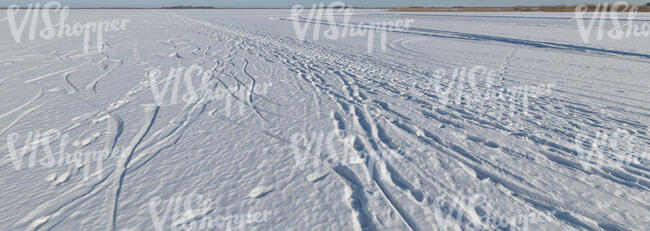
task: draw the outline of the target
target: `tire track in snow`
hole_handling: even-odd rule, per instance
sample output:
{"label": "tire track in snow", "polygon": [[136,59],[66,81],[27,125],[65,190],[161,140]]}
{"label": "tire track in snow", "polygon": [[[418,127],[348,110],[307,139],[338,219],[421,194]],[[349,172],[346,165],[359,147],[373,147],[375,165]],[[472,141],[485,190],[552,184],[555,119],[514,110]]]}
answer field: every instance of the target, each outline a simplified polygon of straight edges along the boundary
{"label": "tire track in snow", "polygon": [[4,135],[7,131],[25,117],[32,113],[35,110],[39,108],[45,104],[41,104],[29,109],[28,109],[24,111],[20,114],[8,125],[1,131],[0,132],[0,136]]}
{"label": "tire track in snow", "polygon": [[412,27],[407,29],[401,29],[393,28],[389,29],[385,28],[378,28],[374,26],[366,25],[354,24],[332,23],[324,21],[313,20],[292,18],[279,18],[279,20],[304,22],[309,23],[317,23],[325,25],[341,26],[346,27],[355,27],[359,28],[411,34],[430,36],[434,37],[455,39],[477,41],[489,41],[532,47],[568,51],[579,53],[590,53],[602,55],[608,55],[614,58],[620,58],[620,56],[628,56],[641,59],[636,61],[643,62],[649,62],[644,59],[650,59],[650,54],[646,54],[594,47],[553,42],[537,41],[522,39],[504,37],[451,31]]}
{"label": "tire track in snow", "polygon": [[29,68],[24,69],[20,71],[18,71],[9,75],[4,78],[0,79],[0,85],[9,79],[19,75],[23,73],[35,70],[37,70],[56,64],[63,63],[63,61],[50,61],[50,62],[43,64],[38,64],[37,66]]}
{"label": "tire track in snow", "polygon": [[119,137],[120,137],[123,131],[123,122],[121,118],[113,113],[112,113],[108,115],[110,118],[107,125],[107,130],[106,134],[107,136],[107,140],[105,146],[106,150],[110,150],[108,156],[111,157]]}
{"label": "tire track in snow", "polygon": [[26,83],[31,83],[57,74],[69,72],[75,70],[73,71],[77,71],[78,69],[91,62],[92,61],[88,60],[87,61],[79,65],[68,68],[67,68],[53,72],[43,75],[33,78],[29,80],[23,81]]}
{"label": "tire track in snow", "polygon": [[43,96],[43,87],[41,86],[39,86],[39,91],[35,94],[33,98],[28,101],[20,106],[10,111],[6,112],[1,115],[0,116],[0,120],[9,115],[21,109],[34,102],[38,99]]}
{"label": "tire track in snow", "polygon": [[112,67],[104,73],[95,79],[90,83],[86,86],[86,90],[92,90],[94,94],[95,92],[96,94],[96,87],[97,83],[123,64],[123,60],[121,59],[114,59],[113,61],[112,59],[113,65],[113,67]]}
{"label": "tire track in snow", "polygon": [[248,93],[248,101],[250,105],[253,105],[253,99],[254,89],[256,81],[255,80],[250,74],[247,70],[247,65],[248,67],[249,63],[248,59],[244,59],[244,64],[242,68],[244,70],[242,70],[245,74],[251,81],[251,82]]}
{"label": "tire track in snow", "polygon": [[[355,107],[354,120],[357,127],[364,131],[367,135],[361,137],[368,153],[368,158],[371,163],[367,169],[369,172],[371,178],[375,183],[384,197],[388,200],[394,211],[396,211],[402,221],[413,231],[421,230],[413,218],[406,212],[404,208],[389,191],[384,179],[380,176],[388,176],[387,172],[390,165],[378,152],[380,152],[379,144],[376,142],[381,140],[377,134],[377,124],[367,116],[368,112],[368,109],[361,110],[359,107]],[[392,172],[392,174],[397,174],[396,172]],[[394,183],[394,181],[389,181]]]}
{"label": "tire track in snow", "polygon": [[136,149],[150,130],[155,120],[159,107],[152,105],[145,105],[145,121],[143,125],[137,133],[131,143],[125,151],[126,152],[121,153],[118,160],[115,178],[114,189],[114,194],[113,201],[110,212],[111,212],[111,226],[114,231],[116,229],[117,213],[119,198],[122,188],[127,169],[132,157],[135,153]]}
{"label": "tire track in snow", "polygon": [[256,81],[253,77],[247,70],[247,67],[249,63],[248,59],[244,59],[244,64],[242,68],[243,73],[250,79],[251,83],[248,90],[248,94],[247,98],[249,106],[255,111],[255,113],[268,123],[269,121],[261,114],[257,108],[253,103],[254,88],[255,86]]}
{"label": "tire track in snow", "polygon": [[63,77],[65,82],[72,90],[68,92],[71,93],[78,92],[78,91],[77,87],[73,85],[69,78],[71,73],[78,71],[78,68],[77,70],[73,70],[68,72],[63,73]]}

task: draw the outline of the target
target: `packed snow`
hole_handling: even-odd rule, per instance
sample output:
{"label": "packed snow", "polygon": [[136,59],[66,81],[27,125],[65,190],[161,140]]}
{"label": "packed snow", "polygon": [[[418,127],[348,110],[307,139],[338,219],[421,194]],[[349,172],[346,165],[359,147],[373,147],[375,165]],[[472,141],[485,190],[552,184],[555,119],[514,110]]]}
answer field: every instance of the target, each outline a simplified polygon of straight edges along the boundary
{"label": "packed snow", "polygon": [[[0,24],[0,213],[0,230],[647,230],[650,225],[650,36],[635,36],[618,40],[596,38],[597,25],[591,40],[584,42],[572,13],[412,13],[381,10],[355,10],[351,17],[339,11],[322,18],[308,17],[309,9],[239,10],[72,10],[63,27],[53,27],[18,12],[13,26],[6,17]],[[636,19],[640,24],[650,21],[650,14],[639,14]],[[102,30],[83,29],[91,23]],[[58,14],[52,12],[52,21],[59,22]],[[22,32],[14,33],[24,19]]]}

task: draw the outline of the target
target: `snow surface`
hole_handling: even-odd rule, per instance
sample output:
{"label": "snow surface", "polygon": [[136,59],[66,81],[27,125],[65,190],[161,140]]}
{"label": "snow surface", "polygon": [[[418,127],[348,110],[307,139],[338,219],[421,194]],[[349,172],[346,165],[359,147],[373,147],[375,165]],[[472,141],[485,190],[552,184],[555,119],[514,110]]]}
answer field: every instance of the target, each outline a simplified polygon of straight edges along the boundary
{"label": "snow surface", "polygon": [[[367,36],[314,40],[310,28],[305,42],[298,39],[292,23],[314,24],[291,16],[289,10],[72,10],[69,23],[129,19],[126,30],[106,32],[103,52],[83,52],[82,37],[14,42],[5,21],[0,28],[0,230],[169,230],[192,227],[205,230],[472,230],[647,230],[650,225],[650,167],[647,154],[650,141],[650,37],[583,42],[571,14],[531,13],[404,13],[373,10],[357,11],[350,24],[415,19],[410,28],[387,32],[386,51],[376,42],[372,52],[367,51]],[[598,142],[619,132],[634,140],[629,150],[637,156],[621,165],[612,160],[625,153],[593,151],[580,145]],[[203,82],[197,73],[193,80],[198,93],[196,100],[185,98],[187,83],[182,81],[174,94],[174,78],[168,78],[171,68],[193,67],[215,72]],[[493,82],[454,78],[452,72],[479,66],[495,73]],[[56,154],[62,146],[67,153],[79,153],[92,161],[47,163],[48,147]],[[526,97],[494,97],[522,87],[543,90]],[[601,162],[579,158],[585,153],[594,153]],[[156,94],[166,86],[170,89],[156,101]],[[91,155],[98,150],[112,150],[104,156]],[[639,19],[648,20],[649,14],[640,14]],[[23,160],[13,158],[24,152]],[[233,221],[234,216],[249,222]],[[322,22],[321,31],[330,28]]]}

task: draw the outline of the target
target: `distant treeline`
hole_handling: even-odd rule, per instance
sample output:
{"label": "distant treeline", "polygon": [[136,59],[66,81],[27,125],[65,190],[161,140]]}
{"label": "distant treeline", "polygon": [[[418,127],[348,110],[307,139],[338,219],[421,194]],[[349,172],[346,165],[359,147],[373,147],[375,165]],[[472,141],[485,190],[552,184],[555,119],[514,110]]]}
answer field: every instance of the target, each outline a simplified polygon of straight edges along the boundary
{"label": "distant treeline", "polygon": [[[427,12],[536,12],[575,12],[577,5],[557,5],[553,6],[525,6],[503,7],[465,7],[461,6],[445,7],[434,7],[414,6],[397,8],[383,7],[365,7],[345,6],[346,8],[365,9],[387,9],[391,11]],[[248,8],[203,6],[181,6],[155,7],[97,7],[93,8],[77,7],[69,7],[72,9],[291,9],[282,7],[274,8]],[[650,12],[650,2],[645,5],[636,6],[639,12]],[[588,11],[595,11],[599,5],[590,4],[586,6]],[[613,5],[609,4],[606,9],[607,11],[611,11]],[[616,11],[626,11],[625,7],[619,7]],[[602,4],[598,10],[603,10]],[[18,7],[25,10],[28,7]],[[0,9],[7,9],[7,7],[0,7]],[[340,8],[339,6],[334,6],[335,9]],[[305,8],[309,8],[311,6],[305,6]],[[323,6],[326,8],[329,6]]]}
{"label": "distant treeline", "polygon": [[[575,5],[560,5],[558,6],[544,6],[538,7],[539,11],[550,12],[573,12],[575,11],[577,6]],[[617,9],[613,9],[611,4],[608,4],[606,8],[602,5],[601,4],[599,8],[598,5],[592,4],[588,4],[587,6],[586,4],[587,11],[596,11],[594,10],[598,9],[601,11],[605,10],[606,11],[611,11],[615,10],[620,12],[629,10],[630,9],[625,9],[625,7],[618,7]],[[650,12],[650,3],[646,4],[648,5],[644,5],[636,6],[639,12]]]}
{"label": "distant treeline", "polygon": [[[575,12],[578,5],[557,5],[555,6],[548,6],[530,7],[526,6],[504,7],[460,7],[462,6],[454,7],[430,7],[414,6],[406,8],[393,8],[389,10],[394,11],[424,12],[536,12]],[[586,5],[587,11],[595,11],[596,9],[609,11],[613,11],[611,3],[607,7],[599,6],[594,4]],[[636,6],[639,12],[650,12],[650,2],[646,5]],[[628,10],[622,7],[615,9],[620,12]]]}
{"label": "distant treeline", "polygon": [[217,9],[216,7],[210,6],[172,6],[168,7],[160,7],[163,9]]}

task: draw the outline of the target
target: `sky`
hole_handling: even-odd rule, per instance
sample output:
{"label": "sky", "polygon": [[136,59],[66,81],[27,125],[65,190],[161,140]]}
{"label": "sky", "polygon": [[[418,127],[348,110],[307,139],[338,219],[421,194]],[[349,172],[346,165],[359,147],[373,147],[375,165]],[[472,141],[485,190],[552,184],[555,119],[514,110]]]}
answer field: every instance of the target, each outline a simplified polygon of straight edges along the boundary
{"label": "sky", "polygon": [[[159,7],[183,5],[245,8],[259,7],[260,8],[288,8],[294,5],[298,5],[310,6],[315,3],[321,3],[328,4],[334,1],[298,0],[57,0],[62,4],[71,8],[80,7]],[[391,7],[422,6],[429,7],[433,6],[438,7],[465,6],[486,6],[490,7],[503,6],[529,6],[552,5],[574,5],[586,3],[592,3],[617,2],[609,0],[343,0],[346,5],[361,7]],[[46,3],[51,0],[0,0],[0,7],[6,7],[12,5],[17,5],[25,7],[31,3]],[[636,5],[646,4],[649,0],[628,0],[627,2]]]}

